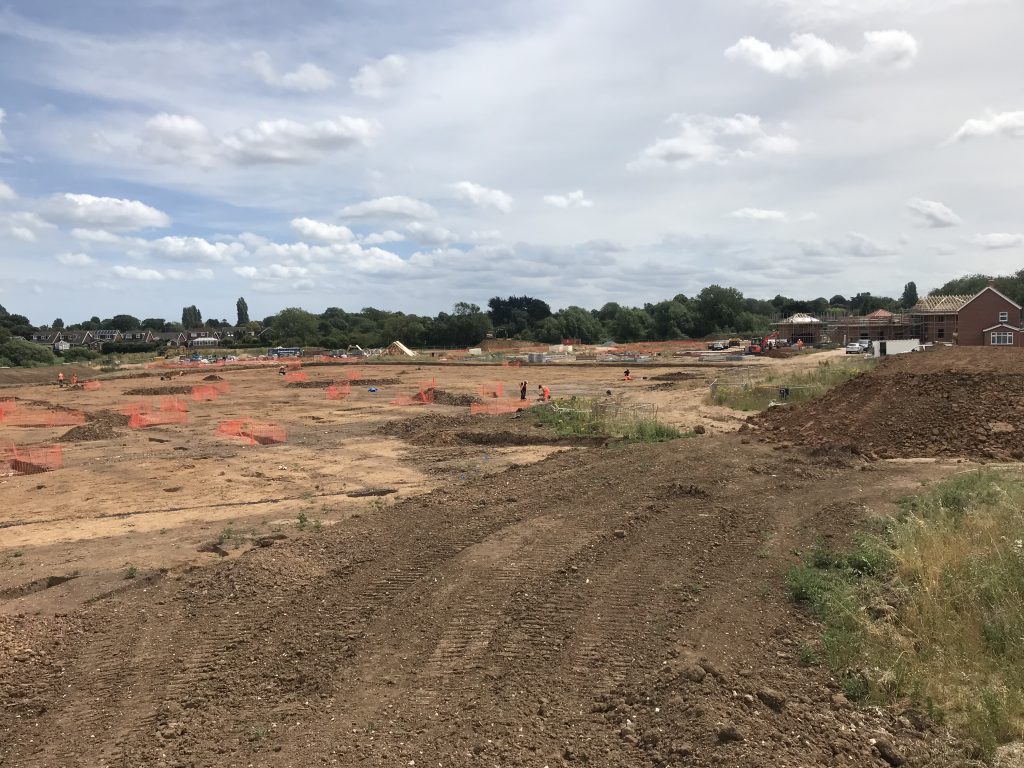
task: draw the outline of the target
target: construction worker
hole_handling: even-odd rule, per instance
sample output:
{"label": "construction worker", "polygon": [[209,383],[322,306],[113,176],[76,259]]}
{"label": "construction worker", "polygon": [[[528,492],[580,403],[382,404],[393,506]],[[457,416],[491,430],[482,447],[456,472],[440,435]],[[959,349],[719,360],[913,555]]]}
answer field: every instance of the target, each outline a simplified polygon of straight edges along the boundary
{"label": "construction worker", "polygon": [[538,390],[540,390],[539,397],[541,401],[546,402],[550,401],[550,391],[548,385],[538,385]]}
{"label": "construction worker", "polygon": [[58,372],[58,386],[60,387],[64,387],[65,385],[65,379],[63,371]]}
{"label": "construction worker", "polygon": [[71,386],[73,387],[77,386],[78,382],[78,379],[77,374],[73,374],[71,378]]}
{"label": "construction worker", "polygon": [[525,401],[527,398],[527,388],[528,382],[524,380],[520,384],[520,397],[521,401]]}
{"label": "construction worker", "polygon": [[632,380],[630,371],[627,367],[624,372],[623,379],[625,381],[630,381]]}

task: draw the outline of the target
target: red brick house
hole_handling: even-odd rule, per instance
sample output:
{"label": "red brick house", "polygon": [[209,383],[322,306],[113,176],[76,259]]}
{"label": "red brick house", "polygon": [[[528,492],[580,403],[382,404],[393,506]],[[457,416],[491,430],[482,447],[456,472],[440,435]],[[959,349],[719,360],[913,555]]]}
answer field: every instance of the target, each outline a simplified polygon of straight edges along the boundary
{"label": "red brick house", "polygon": [[1024,346],[1024,333],[1021,328],[1024,323],[1024,313],[1021,306],[1007,297],[991,284],[965,303],[958,313],[957,343],[961,346]]}

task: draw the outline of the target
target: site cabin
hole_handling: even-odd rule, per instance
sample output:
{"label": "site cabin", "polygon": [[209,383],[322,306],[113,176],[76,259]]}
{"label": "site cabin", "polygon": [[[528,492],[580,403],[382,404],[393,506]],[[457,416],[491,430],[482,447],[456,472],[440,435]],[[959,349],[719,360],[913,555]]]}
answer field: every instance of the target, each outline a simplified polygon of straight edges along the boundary
{"label": "site cabin", "polygon": [[204,347],[215,347],[220,345],[220,339],[213,337],[200,337],[191,340],[188,342],[188,346],[193,348]]}
{"label": "site cabin", "polygon": [[276,347],[270,349],[268,352],[268,356],[273,358],[294,357],[301,357],[303,354],[303,348],[294,348]]}
{"label": "site cabin", "polygon": [[921,351],[923,348],[919,340],[915,339],[908,340],[889,340],[873,341],[868,351],[870,355],[877,358],[892,355],[903,354],[912,352]]}

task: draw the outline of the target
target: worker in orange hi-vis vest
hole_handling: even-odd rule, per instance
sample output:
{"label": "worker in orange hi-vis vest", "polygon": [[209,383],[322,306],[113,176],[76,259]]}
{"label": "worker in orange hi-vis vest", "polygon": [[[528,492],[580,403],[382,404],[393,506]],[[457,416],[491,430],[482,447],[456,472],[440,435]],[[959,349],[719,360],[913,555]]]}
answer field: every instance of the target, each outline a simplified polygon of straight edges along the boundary
{"label": "worker in orange hi-vis vest", "polygon": [[71,385],[73,386],[77,386],[78,380],[77,374],[73,374],[71,378]]}
{"label": "worker in orange hi-vis vest", "polygon": [[62,371],[58,373],[58,385],[59,387],[63,387],[65,382],[65,379],[64,374]]}
{"label": "worker in orange hi-vis vest", "polygon": [[540,397],[542,401],[546,402],[550,400],[550,390],[548,386],[538,384],[538,390],[540,390]]}

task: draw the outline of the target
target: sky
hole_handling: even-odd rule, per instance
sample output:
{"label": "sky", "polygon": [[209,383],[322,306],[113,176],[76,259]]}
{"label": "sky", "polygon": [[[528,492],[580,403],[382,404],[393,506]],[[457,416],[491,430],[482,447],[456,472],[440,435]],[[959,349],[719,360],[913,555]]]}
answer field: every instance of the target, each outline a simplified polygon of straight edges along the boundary
{"label": "sky", "polygon": [[485,4],[468,0],[293,0],[288,3],[181,0],[4,0],[0,16],[0,304],[40,324],[124,313],[177,320],[184,305],[197,304],[205,317],[234,319],[235,299],[244,296],[255,319],[294,305],[318,312],[330,306],[435,314],[462,300],[484,305],[492,295],[530,294],[558,307],[654,302],[715,283],[737,287],[749,296],[899,295],[911,279],[923,293],[965,273],[1009,274],[1024,266],[1024,226],[1020,205],[1024,164],[1023,3],[1011,0],[497,0]]}

